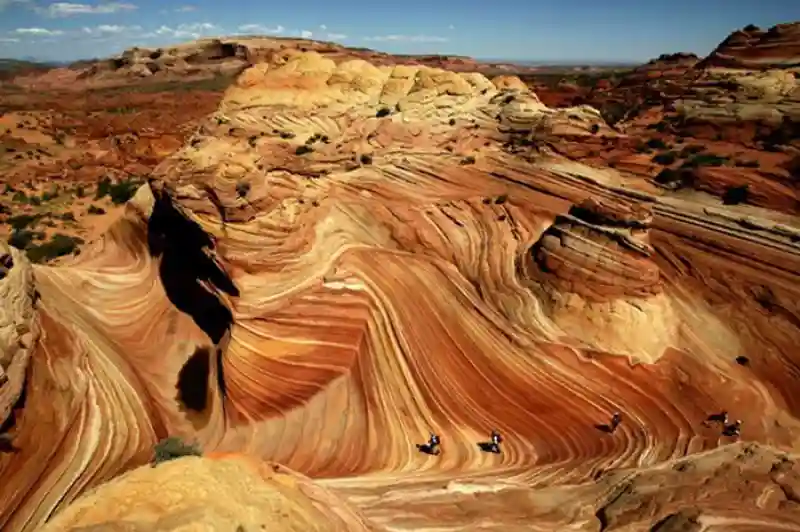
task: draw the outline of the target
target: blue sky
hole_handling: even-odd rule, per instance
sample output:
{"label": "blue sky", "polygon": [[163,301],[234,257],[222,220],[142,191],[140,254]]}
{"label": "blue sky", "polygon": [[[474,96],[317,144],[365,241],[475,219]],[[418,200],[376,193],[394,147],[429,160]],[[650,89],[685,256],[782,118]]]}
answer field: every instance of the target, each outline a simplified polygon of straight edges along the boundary
{"label": "blue sky", "polygon": [[0,0],[0,57],[33,57],[50,61],[109,56],[132,46],[162,46],[203,36],[260,33],[317,38],[396,53],[435,53],[468,55],[481,58],[552,61],[645,61],[662,53],[686,51],[704,55],[733,30],[752,23],[763,27],[800,20],[800,0],[506,0],[498,3],[485,0],[404,0],[400,1],[360,0],[302,0],[298,1],[240,0],[225,2],[218,0],[82,0],[54,2],[50,0]]}

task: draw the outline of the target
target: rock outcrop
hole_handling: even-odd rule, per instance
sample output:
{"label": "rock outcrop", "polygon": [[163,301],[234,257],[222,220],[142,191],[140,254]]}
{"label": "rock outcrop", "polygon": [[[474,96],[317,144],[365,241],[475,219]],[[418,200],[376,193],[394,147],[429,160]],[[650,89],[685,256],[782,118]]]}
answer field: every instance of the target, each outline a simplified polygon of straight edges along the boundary
{"label": "rock outcrop", "polygon": [[129,472],[81,498],[41,529],[45,532],[61,532],[95,529],[137,531],[161,531],[199,529],[221,531],[265,530],[274,532],[311,530],[332,531],[367,531],[374,530],[363,516],[338,497],[304,477],[278,464],[270,464],[242,455],[222,455],[208,458],[188,457],[160,464],[156,467],[145,466]]}
{"label": "rock outcrop", "polygon": [[[32,531],[51,519],[51,531],[103,524],[116,529],[257,528],[271,513],[305,529],[424,529],[549,530],[584,527],[596,530],[646,529],[661,522],[784,530],[800,523],[794,457],[786,453],[800,441],[797,344],[800,339],[800,232],[791,219],[694,202],[696,198],[665,195],[610,168],[593,168],[558,156],[547,147],[553,137],[603,138],[615,135],[591,106],[551,110],[516,80],[403,65],[377,66],[361,60],[340,62],[311,51],[247,69],[183,148],[158,167],[104,236],[62,266],[34,266],[30,286],[40,293],[31,318],[42,331],[33,337],[24,402],[9,433],[17,451],[0,455],[0,529]],[[146,471],[154,443],[168,435],[196,439],[206,453],[245,453],[303,474],[271,474],[265,467],[187,457]],[[740,446],[704,419],[721,409],[742,420]],[[185,493],[187,481],[198,486],[195,500],[177,504],[175,515],[153,517],[170,494]],[[505,436],[501,454],[484,453],[478,445],[495,428]],[[416,451],[432,430],[442,437],[442,454],[432,457]],[[24,278],[0,280],[7,293],[26,293]],[[616,432],[601,430],[615,410],[624,417]],[[24,386],[4,362],[12,391]]]}
{"label": "rock outcrop", "polygon": [[766,30],[750,25],[729,35],[702,63],[701,67],[717,67],[750,70],[783,69],[800,69],[800,22],[793,22],[774,26]]}

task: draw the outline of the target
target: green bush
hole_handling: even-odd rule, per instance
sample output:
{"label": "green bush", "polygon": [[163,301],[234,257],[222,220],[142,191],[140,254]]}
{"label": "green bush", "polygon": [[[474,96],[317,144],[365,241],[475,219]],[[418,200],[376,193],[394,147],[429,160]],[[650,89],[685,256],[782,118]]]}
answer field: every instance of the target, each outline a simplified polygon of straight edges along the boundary
{"label": "green bush", "polygon": [[153,466],[157,465],[164,462],[187,456],[202,456],[202,452],[197,444],[187,444],[177,437],[172,436],[161,440],[154,446],[154,451]]}
{"label": "green bush", "polygon": [[21,214],[23,215],[18,215],[8,218],[7,222],[14,230],[18,231],[26,228],[38,222],[42,215],[37,215]]}
{"label": "green bush", "polygon": [[26,254],[31,262],[40,263],[49,261],[58,257],[67,255],[78,252],[78,245],[85,243],[81,238],[69,236],[57,233],[49,241],[39,245],[29,245],[25,248]]}
{"label": "green bush", "polygon": [[721,166],[727,161],[727,157],[721,157],[713,154],[703,153],[698,153],[692,157],[683,164],[684,167],[712,166],[716,167]]}
{"label": "green bush", "polygon": [[35,236],[34,232],[26,230],[14,230],[9,237],[8,242],[9,245],[23,251],[30,245],[32,244]]}
{"label": "green bush", "polygon": [[669,146],[662,140],[658,138],[650,138],[646,143],[647,146],[653,149],[669,149]]}
{"label": "green bush", "polygon": [[109,194],[112,183],[111,179],[108,177],[103,177],[98,183],[95,195],[95,199],[99,200],[103,198]]}
{"label": "green bush", "polygon": [[658,164],[666,166],[673,164],[677,159],[677,154],[673,151],[668,151],[655,155],[652,159],[652,161]]}
{"label": "green bush", "polygon": [[135,179],[128,179],[112,183],[109,190],[109,195],[113,204],[118,205],[123,204],[130,200],[135,194],[142,183]]}

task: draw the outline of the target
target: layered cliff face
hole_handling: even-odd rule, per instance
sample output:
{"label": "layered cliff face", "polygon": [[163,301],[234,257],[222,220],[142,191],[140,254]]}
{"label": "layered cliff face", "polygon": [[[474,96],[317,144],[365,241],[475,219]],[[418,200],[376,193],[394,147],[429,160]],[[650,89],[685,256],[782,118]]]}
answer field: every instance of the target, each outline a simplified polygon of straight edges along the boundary
{"label": "layered cliff face", "polygon": [[[614,136],[592,107],[550,110],[517,81],[408,66],[375,66],[363,61],[337,62],[312,52],[246,70],[185,147],[160,166],[107,233],[68,265],[32,268],[20,256],[0,286],[19,297],[19,320],[33,322],[30,347],[2,355],[13,399],[20,395],[22,369],[10,371],[9,358],[28,371],[25,399],[8,431],[16,450],[0,454],[0,528],[31,531],[53,516],[52,531],[96,525],[170,530],[198,523],[220,530],[263,526],[265,501],[298,529],[340,530],[345,526],[393,530],[481,526],[487,530],[624,530],[680,522],[709,529],[784,529],[800,523],[795,457],[782,452],[800,443],[797,343],[800,339],[800,234],[793,221],[776,223],[765,210],[747,216],[733,207],[710,208],[679,197],[660,197],[651,187],[608,168],[593,168],[555,156],[546,149],[548,136]],[[111,479],[148,461],[155,441],[170,434],[198,440],[206,451],[247,453],[248,467],[192,458]],[[732,440],[701,421],[721,409],[742,420],[741,439],[759,444],[720,447]],[[175,519],[153,517],[156,493],[185,493],[187,482],[199,485],[191,503],[175,502]],[[286,490],[262,474],[258,460],[274,461],[300,473]],[[495,428],[504,435],[503,454],[484,453],[478,445]],[[433,430],[442,437],[442,454],[432,457],[416,451]],[[262,490],[251,500],[236,498],[241,480]],[[598,429],[617,410],[624,420],[614,434]]]}
{"label": "layered cliff face", "polygon": [[795,22],[776,25],[766,30],[753,25],[748,26],[731,34],[703,61],[703,65],[730,68],[755,70],[770,69],[800,68],[798,61],[800,54],[800,22]]}

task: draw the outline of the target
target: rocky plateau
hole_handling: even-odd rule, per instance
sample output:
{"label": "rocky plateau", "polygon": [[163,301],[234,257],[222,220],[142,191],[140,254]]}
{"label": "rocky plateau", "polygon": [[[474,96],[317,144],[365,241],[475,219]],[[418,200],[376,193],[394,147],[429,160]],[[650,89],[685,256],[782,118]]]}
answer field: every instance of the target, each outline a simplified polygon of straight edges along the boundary
{"label": "rocky plateau", "polygon": [[[797,24],[737,32],[707,58],[672,54],[586,89],[562,79],[539,94],[532,73],[477,68],[464,58],[396,58],[320,43],[256,48],[204,42],[161,52],[134,50],[110,61],[16,77],[2,94],[5,159],[2,207],[11,242],[0,251],[0,529],[12,531],[168,530],[671,531],[800,531],[800,182],[798,156]],[[169,436],[196,443],[202,453],[152,465],[155,446]],[[742,424],[737,436],[707,418],[723,411]],[[49,88],[60,79],[86,95],[74,101]],[[492,429],[503,434],[502,454],[482,452]],[[443,440],[438,456],[417,451],[433,431]],[[47,255],[72,234],[79,245]],[[622,413],[617,431],[607,426],[614,412]]]}

